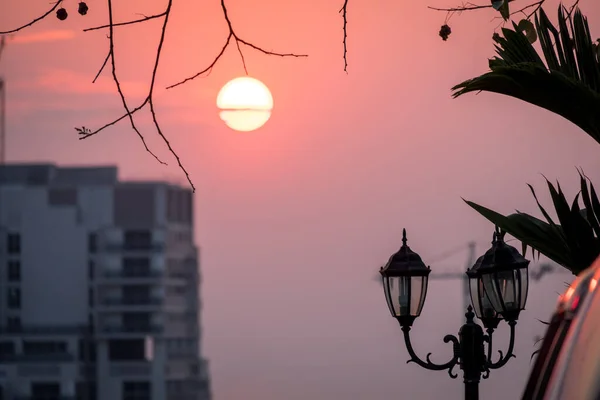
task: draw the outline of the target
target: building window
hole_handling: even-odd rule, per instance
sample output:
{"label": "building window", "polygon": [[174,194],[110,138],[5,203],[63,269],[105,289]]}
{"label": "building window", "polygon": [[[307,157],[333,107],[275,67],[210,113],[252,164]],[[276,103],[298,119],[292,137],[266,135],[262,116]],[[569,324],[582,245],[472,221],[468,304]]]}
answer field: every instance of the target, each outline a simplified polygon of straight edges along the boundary
{"label": "building window", "polygon": [[21,280],[21,268],[20,261],[16,260],[10,260],[12,261],[8,261],[7,270],[7,275],[8,281],[15,282],[17,282]]}
{"label": "building window", "polygon": [[20,317],[16,316],[11,316],[7,318],[7,327],[10,332],[17,332],[21,330],[21,321]]}
{"label": "building window", "polygon": [[60,398],[60,382],[31,382],[31,398],[37,400],[56,400]]}
{"label": "building window", "polygon": [[88,251],[91,255],[92,254],[96,253],[97,249],[97,235],[94,233],[89,233],[88,238]]}
{"label": "building window", "polygon": [[130,332],[149,332],[151,329],[151,313],[147,312],[126,312],[122,314],[123,323],[123,327],[125,331]]}
{"label": "building window", "polygon": [[150,259],[147,257],[126,257],[122,259],[122,269],[124,277],[146,277],[150,276]]}
{"label": "building window", "polygon": [[89,288],[88,291],[88,303],[89,307],[94,307],[94,296],[94,292],[93,288]]}
{"label": "building window", "polygon": [[16,350],[15,343],[11,341],[3,341],[5,342],[0,342],[0,362],[9,360],[16,355]]}
{"label": "building window", "polygon": [[97,354],[96,349],[95,343],[91,340],[80,339],[78,342],[78,357],[80,361],[88,361],[92,362],[96,361]]}
{"label": "building window", "polygon": [[89,280],[94,280],[95,274],[95,264],[93,260],[89,260],[88,263],[88,274]]}
{"label": "building window", "polygon": [[20,288],[9,288],[7,291],[7,305],[9,309],[20,309],[21,307],[21,293]]}
{"label": "building window", "polygon": [[151,400],[151,383],[148,381],[124,381],[122,384],[122,400]]}
{"label": "building window", "polygon": [[143,361],[147,360],[147,348],[145,339],[113,339],[108,341],[108,350],[109,360],[114,361]]}
{"label": "building window", "polygon": [[59,341],[36,341],[24,340],[22,344],[22,350],[24,355],[34,356],[38,356],[59,355],[67,353],[67,343]]}
{"label": "building window", "polygon": [[20,234],[16,233],[9,233],[7,236],[7,250],[8,254],[20,254],[21,252],[21,238]]}
{"label": "building window", "polygon": [[97,400],[97,387],[95,382],[77,382],[75,390],[76,391],[75,400]]}
{"label": "building window", "polygon": [[77,205],[77,200],[78,198],[77,193],[77,189],[73,188],[49,188],[47,197],[49,205],[54,206],[73,206]]}
{"label": "building window", "polygon": [[123,304],[132,305],[146,305],[151,304],[152,299],[151,296],[151,289],[149,285],[124,285],[122,288],[122,296]]}
{"label": "building window", "polygon": [[125,249],[132,250],[147,250],[151,248],[152,244],[152,232],[145,230],[131,230],[125,231],[124,238],[124,245]]}

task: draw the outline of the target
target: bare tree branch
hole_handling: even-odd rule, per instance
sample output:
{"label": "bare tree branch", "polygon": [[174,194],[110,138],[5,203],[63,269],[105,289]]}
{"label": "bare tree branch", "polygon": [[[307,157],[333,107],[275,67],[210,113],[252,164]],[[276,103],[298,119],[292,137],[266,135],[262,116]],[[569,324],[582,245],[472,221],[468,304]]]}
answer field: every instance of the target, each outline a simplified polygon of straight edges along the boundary
{"label": "bare tree branch", "polygon": [[57,0],[55,4],[45,13],[26,24],[8,31],[1,31],[0,34],[1,35],[9,34],[17,32],[25,28],[29,27],[42,20],[52,13],[55,9],[56,10],[63,1],[64,0]]}
{"label": "bare tree branch", "polygon": [[172,147],[169,141],[163,132],[157,120],[153,98],[153,92],[155,85],[156,77],[161,55],[168,22],[172,4],[172,0],[169,0],[165,14],[159,42],[157,49],[155,63],[153,68],[151,84],[149,90],[148,101],[152,117],[156,130],[165,143],[169,150],[175,158],[179,167],[184,173],[191,187],[193,192],[195,192],[195,187],[191,180],[189,173],[183,165],[178,155]]}
{"label": "bare tree branch", "polygon": [[[109,48],[108,53],[101,66],[94,78],[92,83],[96,82],[110,61],[112,78],[115,83],[125,113],[121,116],[93,131],[85,127],[75,128],[80,135],[79,140],[86,139],[93,136],[125,119],[129,120],[131,127],[136,133],[142,142],[146,151],[150,153],[159,163],[166,164],[155,155],[149,148],[144,137],[135,123],[134,115],[144,107],[149,106],[152,119],[155,129],[166,145],[168,149],[175,158],[179,167],[184,173],[193,191],[195,191],[195,187],[192,182],[189,174],[183,165],[180,158],[167,138],[158,122],[153,96],[157,73],[172,5],[172,0],[168,0],[165,12],[148,16],[141,14],[141,18],[129,21],[114,23],[113,16],[112,0],[107,0],[108,10],[108,24],[84,29],[85,32],[108,29]],[[115,56],[114,27],[137,24],[160,18],[164,18],[148,93],[144,100],[136,108],[131,108],[123,92],[117,72]],[[169,87],[170,88],[180,85],[199,76],[210,72],[214,66],[222,56],[233,38],[241,58],[244,69],[247,75],[247,67],[241,44],[249,47],[264,54],[282,57],[308,57],[304,54],[282,53],[267,50],[252,43],[238,36],[234,30],[225,4],[225,0],[221,0],[221,6],[225,20],[229,29],[229,34],[219,54],[207,68],[197,74]],[[11,30],[0,32],[0,35],[13,33],[31,26],[44,19],[57,10],[64,0],[57,0],[47,12],[26,24]],[[347,66],[346,59],[346,42],[345,22],[344,27],[344,49],[345,71]],[[343,16],[345,21],[346,14],[344,10]]]}
{"label": "bare tree branch", "polygon": [[[484,5],[476,5],[471,3],[467,3],[462,6],[455,7],[451,8],[440,8],[428,6],[429,9],[437,11],[452,12],[459,12],[476,10],[483,9],[493,8],[494,7],[490,4]],[[514,0],[509,0],[509,2],[516,1]]]}
{"label": "bare tree branch", "polygon": [[[112,25],[113,27],[129,25],[143,22],[154,19],[160,18],[166,16],[166,11],[159,14],[154,15],[150,16],[142,16],[144,17],[136,20],[134,20],[120,23],[116,23]],[[84,29],[83,32],[85,32],[102,29],[109,28],[110,28],[110,24],[106,25],[105,25],[89,28]]]}
{"label": "bare tree branch", "polygon": [[[450,19],[453,14],[457,13],[459,14],[465,11],[473,11],[477,10],[493,8],[493,4],[479,5],[471,3],[462,3],[464,5],[450,8],[440,8],[428,6],[431,10],[447,12],[446,23]],[[520,9],[510,12],[509,16],[511,16],[519,13],[523,13],[527,19],[528,19],[538,11],[542,6],[546,0],[539,0],[525,6]],[[535,8],[528,14],[524,12],[527,10],[531,8]],[[518,0],[507,0],[508,4]]]}
{"label": "bare tree branch", "polygon": [[[515,11],[510,13],[511,16],[515,14],[522,13],[524,14],[526,19],[528,19],[536,13],[542,6],[546,0],[540,0],[536,2],[525,6]],[[524,12],[527,10],[531,8],[533,8],[533,10],[528,14]]]}
{"label": "bare tree branch", "polygon": [[[182,163],[180,158],[163,132],[158,122],[156,114],[153,96],[157,73],[161,55],[172,5],[172,0],[168,0],[167,6],[164,12],[153,16],[147,17],[137,20],[119,24],[113,23],[112,4],[112,0],[107,0],[109,9],[109,24],[92,29],[86,29],[85,31],[107,28],[109,29],[109,51],[108,55],[94,80],[94,83],[103,70],[110,58],[112,69],[112,76],[115,83],[124,108],[126,112],[120,117],[94,131],[86,130],[78,130],[82,135],[80,138],[81,141],[97,134],[103,130],[114,125],[124,119],[128,118],[132,128],[140,138],[146,150],[162,164],[166,165],[166,163],[160,160],[148,147],[143,136],[135,124],[133,115],[147,105],[149,105],[153,123],[157,132],[167,146],[168,149],[175,158],[179,167],[184,173],[191,187],[193,192],[195,192],[195,187],[187,170]],[[120,25],[127,25],[144,22],[151,19],[161,18],[160,17],[164,18],[154,64],[150,83],[147,96],[141,104],[135,108],[130,109],[128,105],[121,87],[116,71],[114,44],[114,27]]]}
{"label": "bare tree branch", "polygon": [[344,0],[343,6],[342,7],[339,12],[340,13],[342,14],[343,22],[343,54],[344,66],[344,70],[347,74],[347,69],[348,65],[347,60],[347,12],[348,0]]}
{"label": "bare tree branch", "polygon": [[246,72],[247,73],[246,67],[240,47],[240,43],[245,45],[266,55],[285,57],[307,57],[307,54],[284,53],[280,53],[266,50],[244,39],[237,35],[232,26],[225,3],[225,0],[221,0],[221,6],[229,31],[226,41],[221,50],[208,67],[193,75],[167,87],[167,89],[172,89],[207,73],[213,68],[222,56],[233,38],[235,41],[243,61]]}
{"label": "bare tree branch", "polygon": [[[136,132],[143,144],[147,152],[148,152],[160,163],[165,165],[167,164],[162,161],[149,149],[143,136],[140,132],[135,124],[133,116],[127,104],[127,102],[121,87],[116,71],[116,65],[114,47],[114,36],[113,21],[112,0],[107,0],[109,17],[109,57],[111,61],[112,69],[112,76],[115,83],[124,108],[129,118],[132,129]],[[148,97],[151,102],[151,93]]]}
{"label": "bare tree branch", "polygon": [[93,80],[92,83],[95,83],[103,71],[107,64],[109,60],[110,58],[111,60],[111,52],[110,49],[101,67],[96,75]]}

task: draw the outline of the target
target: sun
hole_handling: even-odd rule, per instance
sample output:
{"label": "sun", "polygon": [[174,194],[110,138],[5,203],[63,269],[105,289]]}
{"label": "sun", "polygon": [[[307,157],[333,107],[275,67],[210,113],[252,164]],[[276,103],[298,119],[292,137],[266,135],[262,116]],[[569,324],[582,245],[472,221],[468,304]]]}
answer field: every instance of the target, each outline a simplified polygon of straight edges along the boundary
{"label": "sun", "polygon": [[233,79],[224,85],[217,96],[217,106],[220,110],[220,117],[228,127],[237,131],[246,132],[253,131],[260,128],[269,120],[273,106],[273,98],[267,86],[260,81],[254,78],[245,76]]}

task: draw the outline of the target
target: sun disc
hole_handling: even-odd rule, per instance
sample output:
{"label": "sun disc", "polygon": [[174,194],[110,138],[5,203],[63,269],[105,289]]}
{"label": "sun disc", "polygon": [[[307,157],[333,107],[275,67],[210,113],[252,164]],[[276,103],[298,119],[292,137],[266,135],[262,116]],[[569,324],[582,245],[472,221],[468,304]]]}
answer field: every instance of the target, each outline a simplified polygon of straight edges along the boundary
{"label": "sun disc", "polygon": [[260,128],[269,120],[273,106],[273,98],[267,86],[260,81],[254,78],[244,76],[233,79],[224,85],[218,94],[216,102],[217,106],[220,110],[220,117],[228,127],[237,131],[246,132],[253,131]]}

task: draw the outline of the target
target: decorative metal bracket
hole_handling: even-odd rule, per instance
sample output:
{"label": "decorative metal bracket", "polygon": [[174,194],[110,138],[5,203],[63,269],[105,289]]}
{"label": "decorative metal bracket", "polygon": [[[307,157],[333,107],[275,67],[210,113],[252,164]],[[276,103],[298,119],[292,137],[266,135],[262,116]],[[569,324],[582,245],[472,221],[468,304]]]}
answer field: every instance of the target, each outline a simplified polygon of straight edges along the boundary
{"label": "decorative metal bracket", "polygon": [[451,360],[443,364],[437,364],[432,362],[430,358],[432,353],[428,353],[426,356],[426,361],[424,361],[418,357],[413,348],[410,337],[410,326],[401,326],[404,334],[404,338],[407,350],[411,358],[406,362],[409,363],[413,362],[426,369],[438,371],[448,370],[448,373],[451,378],[456,379],[458,375],[452,371],[454,367],[459,364],[460,352],[460,343],[457,337],[453,335],[446,335],[443,339],[444,343],[453,342],[453,356]]}
{"label": "decorative metal bracket", "polygon": [[513,353],[514,349],[515,331],[516,321],[507,321],[510,328],[510,334],[509,343],[506,355],[500,350],[498,350],[499,356],[498,361],[494,362],[491,361],[493,348],[492,342],[493,334],[494,329],[487,329],[487,334],[484,339],[488,344],[487,354],[487,358],[485,366],[485,370],[482,377],[486,380],[488,378],[491,370],[494,369],[498,369],[506,365],[509,360],[516,357]]}

